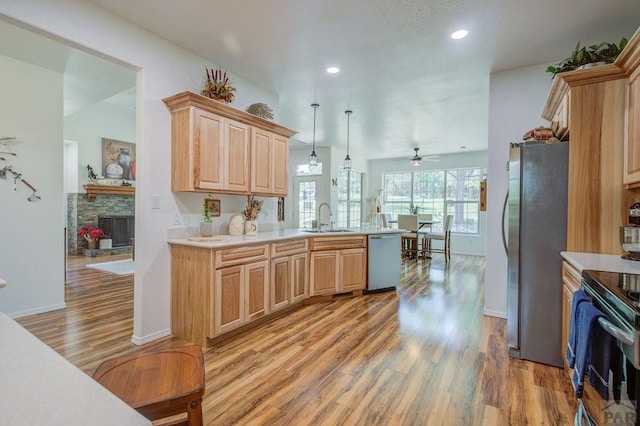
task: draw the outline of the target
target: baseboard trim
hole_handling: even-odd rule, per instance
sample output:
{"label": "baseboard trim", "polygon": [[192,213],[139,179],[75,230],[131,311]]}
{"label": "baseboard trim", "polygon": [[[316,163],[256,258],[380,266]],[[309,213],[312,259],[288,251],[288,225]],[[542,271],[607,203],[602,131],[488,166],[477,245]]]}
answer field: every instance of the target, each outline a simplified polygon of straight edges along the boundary
{"label": "baseboard trim", "polygon": [[171,335],[171,329],[165,329],[149,335],[141,337],[134,335],[133,334],[131,338],[131,342],[136,345],[142,345],[167,336]]}
{"label": "baseboard trim", "polygon": [[483,312],[484,315],[499,318],[506,319],[507,317],[505,312],[500,311],[496,311],[484,309]]}
{"label": "baseboard trim", "polygon": [[14,319],[23,317],[33,315],[49,312],[57,310],[64,309],[67,307],[66,302],[63,303],[51,305],[34,309],[27,310],[13,313],[7,314],[10,318]]}

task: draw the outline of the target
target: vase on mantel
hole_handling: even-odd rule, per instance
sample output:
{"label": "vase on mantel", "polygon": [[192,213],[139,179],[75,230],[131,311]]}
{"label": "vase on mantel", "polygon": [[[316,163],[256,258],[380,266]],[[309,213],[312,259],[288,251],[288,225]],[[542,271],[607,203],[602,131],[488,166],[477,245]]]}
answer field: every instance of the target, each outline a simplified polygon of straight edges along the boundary
{"label": "vase on mantel", "polygon": [[258,231],[258,225],[256,220],[246,220],[245,223],[245,235],[257,235]]}
{"label": "vase on mantel", "polygon": [[88,249],[93,250],[95,250],[97,247],[97,240],[88,240]]}

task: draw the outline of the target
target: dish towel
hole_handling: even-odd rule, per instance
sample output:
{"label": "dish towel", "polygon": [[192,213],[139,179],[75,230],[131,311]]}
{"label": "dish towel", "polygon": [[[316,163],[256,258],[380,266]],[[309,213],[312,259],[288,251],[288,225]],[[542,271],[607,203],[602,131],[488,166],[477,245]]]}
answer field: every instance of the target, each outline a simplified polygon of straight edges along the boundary
{"label": "dish towel", "polygon": [[[591,353],[590,362],[588,368],[588,376],[589,382],[604,400],[609,400],[609,375],[610,367],[617,364],[610,358],[616,354],[611,352],[612,338],[610,334],[597,324],[593,328],[590,353]],[[614,389],[614,396],[617,391]],[[614,382],[614,388],[617,387]],[[617,376],[614,373],[614,378]]]}
{"label": "dish towel", "polygon": [[586,301],[590,303],[590,299],[583,290],[577,290],[574,294],[572,300],[572,305],[571,312],[569,333],[568,338],[568,342],[566,354],[566,358],[568,362],[570,368],[574,368],[575,360],[576,334],[576,320],[577,308],[581,303]]}
{"label": "dish towel", "polygon": [[[606,316],[594,306],[590,303],[579,303],[576,310],[575,325],[575,340],[574,353],[575,357],[574,368],[573,381],[576,397],[581,398],[584,384],[584,377],[587,371],[587,367],[591,364],[591,354],[594,329],[596,327],[600,328],[597,322],[600,317],[606,318]],[[610,366],[606,365],[606,371],[608,372]],[[599,347],[597,350],[603,349]]]}

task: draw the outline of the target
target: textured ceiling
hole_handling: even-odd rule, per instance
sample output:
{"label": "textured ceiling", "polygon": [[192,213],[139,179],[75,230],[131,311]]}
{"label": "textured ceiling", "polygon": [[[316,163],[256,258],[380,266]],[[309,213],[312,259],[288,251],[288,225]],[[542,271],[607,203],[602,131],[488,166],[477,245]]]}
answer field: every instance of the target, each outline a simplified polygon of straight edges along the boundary
{"label": "textured ceiling", "polygon": [[[223,2],[200,0],[90,0],[98,5],[277,94],[280,100],[278,121],[300,132],[295,138],[308,143],[312,140],[313,117],[312,102],[319,102],[317,140],[319,144],[346,147],[346,109],[352,109],[350,141],[352,157],[385,158],[412,156],[414,147],[419,145],[421,154],[459,152],[462,144],[469,150],[487,149],[489,74],[494,71],[559,61],[569,54],[577,42],[617,41],[624,35],[630,37],[640,24],[640,0],[474,0],[411,1],[407,0],[238,0]],[[466,39],[455,41],[448,36],[462,26],[471,32]],[[336,64],[342,70],[337,76],[326,75],[325,67]]]}
{"label": "textured ceiling", "polygon": [[[422,155],[458,152],[463,144],[469,150],[487,149],[489,76],[491,72],[559,61],[568,55],[579,40],[586,44],[603,41],[618,41],[622,35],[630,37],[640,24],[640,0],[489,0],[481,1],[335,0],[239,0],[224,2],[201,0],[90,0],[95,4],[277,94],[280,100],[278,122],[298,131],[297,139],[303,143],[311,143],[313,126],[312,102],[318,102],[317,144],[344,148],[346,144],[346,109],[352,109],[350,142],[352,157],[381,158],[411,157],[417,145]],[[111,96],[131,87],[132,72],[97,58],[74,57],[78,51],[57,49],[29,58],[28,62],[46,58],[65,73],[65,98],[72,97],[74,87],[89,94],[88,103]],[[0,27],[0,54],[21,58],[31,50],[16,48],[15,38],[6,35]],[[455,41],[449,38],[450,32],[464,27],[471,32],[466,39]],[[75,100],[66,99],[68,111],[83,105],[82,96],[75,96]],[[336,64],[342,71],[337,75],[326,75],[325,67]],[[105,66],[92,69],[86,61]]]}

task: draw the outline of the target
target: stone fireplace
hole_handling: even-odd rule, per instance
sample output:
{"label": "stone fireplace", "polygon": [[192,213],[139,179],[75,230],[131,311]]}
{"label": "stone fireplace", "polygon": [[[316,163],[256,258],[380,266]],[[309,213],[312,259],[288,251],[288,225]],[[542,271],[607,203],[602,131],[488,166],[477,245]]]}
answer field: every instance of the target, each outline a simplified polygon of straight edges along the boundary
{"label": "stone fireplace", "polygon": [[135,235],[135,215],[100,215],[98,218],[98,227],[104,231],[105,237],[112,239],[112,247],[119,247],[131,245],[131,240]]}
{"label": "stone fireplace", "polygon": [[[67,253],[72,254],[83,254],[87,246],[86,240],[78,235],[78,231],[84,226],[98,226],[108,233],[99,223],[100,218],[116,218],[116,228],[119,247],[130,246],[131,242],[130,238],[134,237],[135,195],[121,195],[101,194],[97,195],[95,201],[89,201],[86,193],[70,193],[67,197]],[[108,231],[113,234],[113,220],[111,220],[112,228]],[[116,241],[112,241],[113,247],[117,247]],[[113,235],[109,236],[113,239]]]}

